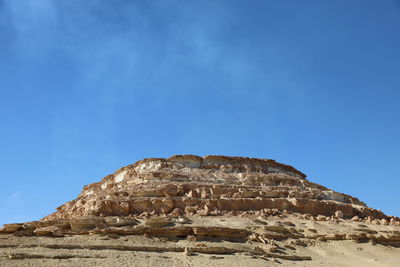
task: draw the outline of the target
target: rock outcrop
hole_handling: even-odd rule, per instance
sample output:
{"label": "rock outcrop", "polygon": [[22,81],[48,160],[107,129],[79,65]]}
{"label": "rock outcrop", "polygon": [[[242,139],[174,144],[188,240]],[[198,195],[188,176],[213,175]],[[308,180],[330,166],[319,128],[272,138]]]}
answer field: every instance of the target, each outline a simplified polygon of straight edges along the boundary
{"label": "rock outcrop", "polygon": [[273,160],[237,157],[213,156],[200,157],[192,155],[177,155],[167,159],[159,158],[145,159],[120,169],[113,174],[107,176],[100,182],[85,186],[78,198],[69,202],[58,208],[56,212],[48,216],[43,220],[70,219],[85,216],[153,216],[177,214],[224,215],[229,214],[236,215],[242,212],[257,212],[262,215],[269,209],[315,215],[334,216],[336,212],[340,212],[342,218],[350,218],[357,216],[361,218],[371,217],[377,219],[391,220],[381,212],[370,208],[356,198],[337,192],[307,180],[305,175],[293,167],[279,163]]}
{"label": "rock outcrop", "polygon": [[[195,253],[218,254],[244,253],[252,256],[290,260],[310,260],[309,256],[290,255],[290,250],[311,245],[320,242],[340,241],[369,242],[393,246],[400,246],[400,219],[368,207],[356,198],[308,181],[304,174],[291,166],[279,163],[273,160],[237,157],[213,156],[176,155],[167,159],[161,158],[145,159],[120,169],[113,174],[107,176],[99,182],[85,186],[77,198],[57,208],[56,212],[38,221],[22,223],[7,224],[0,230],[1,234],[22,237],[54,237],[91,235],[118,238],[124,236],[140,236],[151,238],[164,238],[168,240],[185,240],[190,243],[181,246],[163,247],[138,245],[132,246],[115,246],[116,250],[149,251],[166,251],[183,252],[187,255]],[[227,247],[212,245],[214,241],[219,241],[248,244],[239,246],[231,244]],[[16,258],[40,257],[22,251]],[[87,249],[113,249],[112,246],[97,247],[92,245],[87,245]],[[205,247],[198,247],[195,242],[212,242]],[[58,259],[52,253],[41,256],[47,259]]]}

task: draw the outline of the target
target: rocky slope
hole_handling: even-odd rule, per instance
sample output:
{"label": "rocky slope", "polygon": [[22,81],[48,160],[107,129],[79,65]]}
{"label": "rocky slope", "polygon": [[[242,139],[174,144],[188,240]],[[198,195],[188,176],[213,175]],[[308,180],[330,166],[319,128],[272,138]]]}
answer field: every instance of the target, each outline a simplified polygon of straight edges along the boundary
{"label": "rocky slope", "polygon": [[[97,183],[85,186],[78,198],[59,207],[56,212],[38,221],[5,225],[0,231],[0,247],[4,248],[0,255],[0,263],[12,264],[16,262],[29,264],[36,261],[64,264],[66,260],[83,259],[89,264],[99,265],[98,260],[104,258],[103,265],[116,264],[113,257],[121,258],[125,252],[146,253],[156,252],[173,253],[181,252],[187,257],[194,254],[219,255],[241,255],[236,263],[257,265],[259,260],[270,261],[305,261],[318,262],[319,256],[313,255],[312,248],[328,242],[354,242],[374,245],[379,244],[396,250],[400,243],[400,219],[368,207],[358,199],[332,190],[307,180],[304,174],[292,167],[272,160],[239,157],[179,155],[166,159],[162,158],[145,159],[120,169]],[[112,254],[103,253],[112,249]],[[122,261],[121,266],[127,263]]]}

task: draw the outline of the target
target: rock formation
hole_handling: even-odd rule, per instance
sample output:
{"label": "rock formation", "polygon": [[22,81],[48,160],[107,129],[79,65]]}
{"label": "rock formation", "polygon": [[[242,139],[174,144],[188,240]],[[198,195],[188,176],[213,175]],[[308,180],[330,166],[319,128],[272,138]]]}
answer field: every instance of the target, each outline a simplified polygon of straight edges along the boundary
{"label": "rock formation", "polygon": [[44,221],[59,219],[70,219],[90,215],[103,217],[110,216],[154,216],[180,214],[193,215],[199,213],[205,215],[222,215],[229,214],[236,215],[244,211],[256,213],[261,216],[269,209],[274,209],[305,214],[332,216],[338,211],[346,218],[358,217],[363,218],[370,216],[375,219],[390,219],[381,212],[370,208],[356,198],[334,191],[306,180],[305,175],[291,166],[278,163],[273,160],[237,157],[212,156],[200,157],[192,155],[177,155],[167,159],[159,158],[145,159],[125,167],[106,177],[100,182],[85,186],[78,198],[59,207],[55,213],[45,217]]}
{"label": "rock formation", "polygon": [[[162,238],[169,240],[185,240],[191,244],[183,246],[116,246],[116,250],[184,252],[186,256],[195,253],[218,254],[246,253],[254,256],[268,258],[279,258],[285,260],[311,260],[310,256],[292,255],[282,250],[332,240],[352,240],[358,242],[371,242],[394,246],[400,245],[400,219],[368,207],[356,198],[308,181],[305,175],[291,166],[279,163],[274,160],[238,157],[212,156],[177,155],[169,158],[151,158],[142,160],[120,169],[113,174],[107,176],[99,182],[85,186],[77,198],[57,208],[56,212],[47,216],[39,221],[4,225],[0,233],[27,238],[42,237],[58,237],[80,235],[113,236],[117,238],[123,236],[138,236]],[[237,243],[247,242],[240,246],[218,246],[213,240]],[[110,246],[98,247],[88,244],[88,249],[114,249]],[[205,247],[199,247],[195,244],[200,241],[211,242]],[[22,253],[18,258],[29,258],[30,254]],[[344,228],[337,227],[340,223]]]}

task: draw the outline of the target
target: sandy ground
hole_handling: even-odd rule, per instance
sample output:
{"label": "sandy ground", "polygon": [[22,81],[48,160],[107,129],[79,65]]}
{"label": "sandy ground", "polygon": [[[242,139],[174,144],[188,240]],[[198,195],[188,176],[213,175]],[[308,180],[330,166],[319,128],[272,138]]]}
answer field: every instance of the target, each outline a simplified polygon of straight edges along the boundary
{"label": "sandy ground", "polygon": [[[126,251],[113,248],[107,250],[107,246],[113,247],[117,244],[151,246],[162,247],[188,245],[186,240],[174,242],[161,240],[157,238],[148,238],[136,236],[121,237],[114,239],[98,236],[75,236],[56,239],[43,237],[26,237],[0,236],[0,266],[153,266],[227,266],[231,267],[238,266],[272,266],[276,265],[283,266],[400,266],[400,248],[380,245],[373,245],[369,243],[356,243],[352,241],[339,241],[317,242],[313,246],[292,248],[291,254],[311,256],[311,261],[297,261],[269,258],[262,258],[244,253],[237,253],[225,255],[195,253],[190,256],[183,252],[158,252]],[[66,248],[62,246],[71,245],[101,245],[105,247],[101,249]],[[212,242],[195,242],[207,246],[213,246]],[[222,244],[234,247],[241,247],[245,244]],[[53,245],[53,247],[43,247],[43,245]],[[31,247],[23,247],[28,245],[39,245]]]}
{"label": "sandy ground", "polygon": [[[67,235],[63,237],[48,237],[26,236],[19,237],[11,234],[0,234],[0,266],[114,266],[149,266],[154,267],[163,266],[225,266],[229,267],[240,266],[373,266],[400,266],[400,247],[377,244],[371,242],[359,243],[349,240],[334,240],[326,241],[314,239],[307,245],[293,245],[290,239],[276,241],[280,249],[274,252],[272,257],[258,255],[252,252],[265,245],[259,242],[231,240],[211,239],[204,240],[178,239],[174,240],[156,237],[147,237],[139,235],[117,235],[113,234],[103,235]],[[257,231],[266,225],[285,225],[288,229],[292,227],[305,234],[349,233],[361,228],[382,233],[397,232],[399,227],[376,225],[347,221],[337,224],[330,222],[321,222],[291,218],[271,218],[265,221],[249,218],[227,217],[193,217],[191,225],[226,226],[241,229],[250,229]],[[217,248],[208,253],[200,252],[189,253],[184,252],[184,248]],[[294,261],[281,258],[289,255],[294,256],[309,256],[311,260]],[[237,250],[238,252],[230,253],[218,252],[218,248],[225,248]]]}

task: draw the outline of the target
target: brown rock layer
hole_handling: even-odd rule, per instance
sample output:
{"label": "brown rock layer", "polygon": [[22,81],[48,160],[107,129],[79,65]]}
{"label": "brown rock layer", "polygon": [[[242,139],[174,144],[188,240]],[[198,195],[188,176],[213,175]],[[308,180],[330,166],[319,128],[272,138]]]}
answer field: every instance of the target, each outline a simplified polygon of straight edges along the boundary
{"label": "brown rock layer", "polygon": [[43,220],[53,220],[59,218],[69,219],[88,215],[103,216],[167,215],[172,213],[192,215],[197,213],[205,215],[223,215],[230,212],[249,211],[261,211],[265,209],[275,209],[307,214],[331,216],[340,211],[345,218],[357,217],[362,218],[370,216],[377,219],[389,219],[382,212],[369,208],[356,198],[334,191],[305,179],[305,175],[291,166],[279,163],[273,160],[237,157],[213,156],[200,157],[192,155],[177,155],[166,159],[154,158],[141,160],[132,165],[124,167],[113,174],[107,176],[100,182],[85,186],[78,198],[69,202],[58,208],[56,212],[48,216]]}

